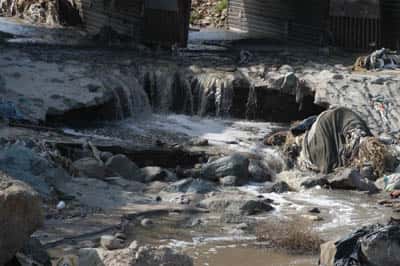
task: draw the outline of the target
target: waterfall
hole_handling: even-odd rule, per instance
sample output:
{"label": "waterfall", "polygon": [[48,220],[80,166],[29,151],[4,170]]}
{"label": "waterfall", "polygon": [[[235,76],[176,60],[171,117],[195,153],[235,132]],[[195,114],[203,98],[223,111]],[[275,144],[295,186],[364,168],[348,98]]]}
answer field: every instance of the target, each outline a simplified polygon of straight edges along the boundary
{"label": "waterfall", "polygon": [[114,73],[105,80],[106,86],[112,89],[115,100],[115,112],[118,119],[142,116],[155,112],[164,114],[171,113],[214,117],[233,118],[270,121],[290,121],[313,115],[313,108],[310,112],[298,113],[298,105],[295,100],[295,96],[282,93],[279,89],[257,87],[245,76],[241,72],[205,71],[194,73],[184,68],[141,66],[136,69],[130,70],[123,74],[120,72]]}
{"label": "waterfall", "polygon": [[151,114],[151,108],[147,94],[144,90],[143,85],[139,82],[138,78],[132,75],[123,75],[120,73],[113,73],[113,75],[103,79],[104,84],[108,88],[110,88],[113,94],[114,102],[115,117],[119,120],[130,117],[142,117]]}

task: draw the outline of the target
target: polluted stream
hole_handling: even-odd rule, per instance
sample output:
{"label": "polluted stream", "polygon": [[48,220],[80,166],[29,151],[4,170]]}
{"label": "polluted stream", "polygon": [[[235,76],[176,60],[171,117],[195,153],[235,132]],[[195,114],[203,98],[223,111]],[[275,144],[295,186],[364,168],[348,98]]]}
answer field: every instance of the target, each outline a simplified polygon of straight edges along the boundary
{"label": "polluted stream", "polygon": [[[138,140],[150,136],[157,138],[174,138],[180,141],[196,138],[207,139],[214,152],[222,152],[226,154],[233,152],[243,152],[262,156],[272,163],[271,167],[279,172],[284,170],[284,160],[279,151],[264,145],[261,140],[268,133],[288,126],[283,124],[234,120],[215,118],[203,118],[176,114],[166,115],[154,114],[144,120],[130,119],[109,124],[102,129],[90,130],[67,130],[69,134],[74,134],[85,137],[92,136],[108,138],[107,132],[113,131],[112,138],[118,138],[118,132],[130,132],[130,137],[135,136]],[[169,246],[186,252],[194,258],[195,265],[205,265],[232,266],[253,265],[288,266],[292,265],[305,266],[317,264],[318,258],[314,255],[295,255],[284,251],[267,248],[257,241],[255,236],[251,234],[239,235],[231,234],[221,230],[219,223],[209,223],[199,228],[185,227],[181,217],[177,219],[168,217],[156,217],[158,222],[150,231],[139,227],[135,229],[135,238],[149,243],[153,242]],[[385,222],[391,217],[392,211],[377,204],[377,196],[351,191],[334,191],[318,188],[280,194],[274,193],[260,193],[261,184],[249,184],[238,189],[242,192],[263,197],[273,200],[274,211],[256,218],[259,219],[275,219],[296,217],[302,214],[309,214],[308,210],[318,207],[322,219],[311,224],[322,240],[335,240],[362,226],[378,222]]]}

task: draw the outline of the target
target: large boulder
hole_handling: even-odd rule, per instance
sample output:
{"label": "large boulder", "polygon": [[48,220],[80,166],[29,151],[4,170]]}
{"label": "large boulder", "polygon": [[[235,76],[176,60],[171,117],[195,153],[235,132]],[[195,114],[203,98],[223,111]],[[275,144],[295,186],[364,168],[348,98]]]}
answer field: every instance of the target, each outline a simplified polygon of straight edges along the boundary
{"label": "large boulder", "polygon": [[249,174],[249,160],[247,157],[237,153],[230,156],[227,156],[213,161],[204,165],[200,172],[201,177],[213,181],[218,181],[219,178],[229,176],[236,176],[240,180],[248,180]]}
{"label": "large boulder", "polygon": [[144,178],[138,166],[127,157],[126,156],[122,154],[118,154],[108,159],[105,165],[108,171],[109,171],[126,179],[141,182],[145,181],[144,180]]}
{"label": "large boulder", "polygon": [[249,162],[249,169],[248,167],[249,172],[249,176],[251,181],[260,183],[268,181],[272,181],[273,176],[274,174],[269,168],[266,164],[259,160],[250,159]]}
{"label": "large boulder", "polygon": [[239,216],[246,215],[252,215],[269,212],[275,209],[271,206],[272,201],[268,199],[260,198],[251,195],[236,193],[238,192],[223,192],[211,196],[205,199],[200,202],[200,206],[204,207],[208,209],[213,212],[224,214],[230,214]]}
{"label": "large boulder", "polygon": [[43,176],[54,167],[48,161],[36,153],[31,149],[19,144],[14,144],[0,150],[0,170],[16,179],[20,180],[26,183],[32,187],[43,196],[46,197],[50,195],[50,189],[48,185],[45,181]]}
{"label": "large boulder", "polygon": [[361,251],[363,255],[369,263],[369,265],[375,266],[384,265],[400,265],[400,225],[390,225],[377,230],[372,233],[367,235],[360,240],[361,246]]}
{"label": "large boulder", "polygon": [[326,176],[322,175],[315,177],[311,177],[307,178],[302,182],[300,186],[305,188],[308,189],[312,188],[317,186],[324,187],[329,185],[329,183]]}
{"label": "large boulder", "polygon": [[273,182],[266,182],[259,192],[262,193],[284,193],[292,190],[288,184],[286,182],[282,181],[271,183]]}
{"label": "large boulder", "polygon": [[17,251],[18,251],[29,241],[31,234],[37,230],[42,225],[43,219],[41,208],[41,201],[38,193],[25,183],[11,178],[4,173],[0,173],[0,265],[3,265],[14,257]]}
{"label": "large boulder", "polygon": [[103,163],[92,157],[85,157],[73,162],[72,167],[77,171],[79,176],[84,177],[94,178],[98,178],[103,179],[106,175],[106,168],[105,168]]}
{"label": "large boulder", "polygon": [[378,190],[374,183],[367,179],[362,177],[359,171],[354,169],[348,168],[344,168],[346,169],[341,169],[332,174],[329,175],[327,179],[330,187],[334,189],[354,190],[374,192],[377,192]]}
{"label": "large boulder", "polygon": [[52,265],[50,256],[49,255],[46,251],[44,247],[41,243],[37,238],[31,238],[17,254],[16,257],[22,266],[23,265],[31,265],[50,266]]}
{"label": "large boulder", "polygon": [[322,245],[321,244],[320,266],[348,266],[352,265],[365,266],[375,266],[396,265],[400,265],[400,226],[397,222],[386,225],[377,224],[364,227],[335,242],[328,242]]}

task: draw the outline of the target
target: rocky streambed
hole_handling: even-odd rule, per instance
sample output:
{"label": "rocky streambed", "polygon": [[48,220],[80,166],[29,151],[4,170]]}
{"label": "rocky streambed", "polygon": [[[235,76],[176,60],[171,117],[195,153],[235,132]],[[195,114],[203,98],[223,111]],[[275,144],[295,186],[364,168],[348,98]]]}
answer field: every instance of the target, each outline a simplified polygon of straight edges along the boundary
{"label": "rocky streambed", "polygon": [[[182,149],[189,154],[202,154],[184,166],[183,161],[162,159],[163,168],[155,167],[157,161],[141,158],[136,160],[148,175],[144,180],[129,181],[118,178],[103,179],[108,185],[95,179],[75,178],[65,192],[77,195],[77,203],[66,201],[68,207],[49,219],[47,227],[38,234],[47,245],[54,258],[66,254],[79,254],[79,249],[96,246],[101,235],[123,231],[128,240],[155,245],[163,245],[188,254],[194,259],[195,265],[242,265],[247,262],[263,266],[267,260],[273,265],[316,265],[318,258],[317,253],[287,249],[258,238],[257,227],[267,221],[289,220],[300,225],[305,222],[323,240],[333,239],[347,234],[361,226],[389,220],[393,214],[392,209],[383,207],[377,203],[385,195],[371,195],[355,191],[333,191],[318,187],[307,189],[299,184],[318,175],[287,168],[285,158],[279,150],[263,144],[263,136],[288,125],[282,124],[195,117],[180,115],[154,115],[148,120],[127,120],[103,125],[93,129],[63,129],[71,138],[81,141],[116,143],[135,138],[145,138],[144,143],[156,143],[167,150]],[[200,170],[214,160],[223,160],[223,169],[213,168],[209,178],[194,179],[184,171]],[[250,177],[245,183],[225,177],[216,182],[214,178],[218,171],[232,171],[232,175],[240,176],[241,166],[248,167]],[[112,215],[120,206],[123,213],[122,224],[109,228],[104,225],[114,221]],[[80,205],[88,205],[98,209],[98,213],[72,215]],[[81,238],[67,232],[66,228],[71,228],[84,235],[94,230],[94,225],[98,226],[100,232]],[[239,155],[251,159],[246,163],[235,157]],[[120,195],[134,190],[135,197]],[[64,140],[64,146],[69,142]],[[113,134],[108,136],[111,129]]]}
{"label": "rocky streambed", "polygon": [[[201,265],[317,265],[320,242],[341,237],[362,226],[379,222],[384,223],[397,213],[377,203],[389,197],[384,193],[370,194],[353,190],[326,189],[319,174],[294,168],[280,148],[266,145],[264,136],[287,129],[291,122],[318,114],[330,106],[346,106],[358,111],[375,135],[385,138],[395,148],[398,124],[398,78],[395,72],[369,73],[352,73],[349,58],[342,56],[325,57],[302,51],[255,54],[243,61],[239,53],[199,53],[184,51],[173,55],[165,53],[157,54],[157,61],[149,50],[124,52],[110,50],[50,49],[44,53],[40,47],[35,49],[4,45],[7,52],[0,56],[0,88],[5,100],[0,103],[0,114],[7,119],[1,126],[0,169],[12,178],[21,180],[32,187],[43,202],[42,226],[35,227],[33,236],[41,242],[30,243],[26,235],[20,238],[11,254],[18,250],[16,257],[20,262],[27,258],[39,265],[74,265],[78,259],[82,265],[159,265],[163,263],[182,265]],[[333,176],[336,183],[346,183],[351,173]],[[49,254],[29,252],[32,246]]]}

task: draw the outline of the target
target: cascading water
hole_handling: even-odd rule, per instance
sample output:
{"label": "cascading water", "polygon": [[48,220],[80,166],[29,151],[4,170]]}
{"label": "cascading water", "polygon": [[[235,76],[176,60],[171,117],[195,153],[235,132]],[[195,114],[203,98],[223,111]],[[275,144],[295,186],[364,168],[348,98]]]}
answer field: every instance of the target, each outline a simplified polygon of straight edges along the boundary
{"label": "cascading water", "polygon": [[250,79],[238,71],[231,72],[225,71],[208,70],[195,73],[184,68],[141,66],[113,72],[109,75],[101,77],[105,88],[112,92],[112,107],[102,109],[113,114],[107,116],[119,120],[130,117],[137,118],[142,118],[153,113],[165,114],[170,113],[192,115],[203,117],[214,117],[286,122],[303,118],[321,112],[323,108],[314,108],[312,101],[307,104],[309,110],[298,113],[299,105],[296,101],[296,95],[285,94],[275,89],[254,86]]}
{"label": "cascading water", "polygon": [[115,117],[119,120],[130,117],[135,117],[139,115],[143,117],[144,116],[151,114],[151,108],[148,97],[147,93],[143,90],[143,86],[135,76],[129,75],[123,75],[116,72],[113,76],[108,78],[105,83],[111,90],[113,94],[114,102]]}

